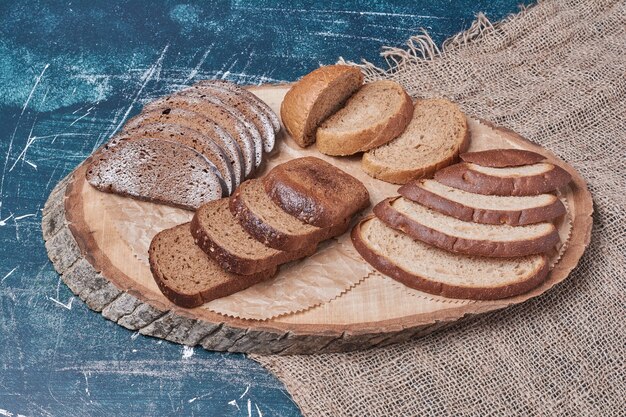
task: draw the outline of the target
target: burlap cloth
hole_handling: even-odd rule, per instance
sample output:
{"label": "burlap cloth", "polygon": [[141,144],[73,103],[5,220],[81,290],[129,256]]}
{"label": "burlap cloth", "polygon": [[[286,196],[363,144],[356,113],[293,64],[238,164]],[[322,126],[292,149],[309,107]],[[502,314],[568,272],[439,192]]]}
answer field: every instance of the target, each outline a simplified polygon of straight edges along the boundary
{"label": "burlap cloth", "polygon": [[626,1],[555,0],[541,2],[495,25],[481,15],[471,28],[437,48],[426,34],[411,38],[408,50],[388,49],[382,53],[394,67],[386,73],[368,64],[362,65],[369,79],[390,78],[401,82],[413,96],[445,96],[459,103],[468,114],[503,125],[544,146],[574,166],[588,182],[595,202],[594,225],[591,243],[581,261],[569,278],[545,295],[509,309],[463,321],[427,337],[386,348],[345,354],[328,354],[309,356],[252,356],[281,379],[305,416],[546,415],[617,416],[626,414],[626,88]]}

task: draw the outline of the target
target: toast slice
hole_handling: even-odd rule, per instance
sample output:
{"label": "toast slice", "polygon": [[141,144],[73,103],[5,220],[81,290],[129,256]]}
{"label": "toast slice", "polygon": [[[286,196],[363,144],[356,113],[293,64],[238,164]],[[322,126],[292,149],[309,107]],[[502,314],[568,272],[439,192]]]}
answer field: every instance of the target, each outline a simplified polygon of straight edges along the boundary
{"label": "toast slice", "polygon": [[265,245],[276,249],[288,251],[299,250],[318,243],[322,241],[342,234],[349,228],[350,218],[345,219],[342,223],[332,227],[322,228],[310,225],[288,214],[275,204],[265,191],[261,180],[248,180],[242,184],[229,200],[229,205],[231,212],[237,219],[246,232]]}
{"label": "toast slice", "polygon": [[517,257],[546,252],[557,244],[560,240],[557,229],[552,223],[541,223],[525,226],[489,225],[463,221],[443,214],[401,197],[385,199],[374,207],[374,213],[379,219],[392,228],[400,230],[411,237],[436,247],[452,252],[485,257]]}
{"label": "toast slice", "polygon": [[137,139],[124,141],[104,152],[94,155],[86,174],[86,178],[90,184],[101,191],[114,193],[142,200],[193,210],[206,202],[219,199],[223,192],[219,175],[215,166],[198,152],[178,142],[143,137]]}
{"label": "toast slice", "polygon": [[488,224],[507,224],[513,226],[518,226],[550,221],[566,213],[566,209],[562,202],[554,194],[542,194],[535,196],[512,197],[504,196],[490,196],[471,193],[444,185],[434,180],[424,179],[411,182],[402,186],[398,191],[402,196],[444,214],[464,221]]}
{"label": "toast slice", "polygon": [[363,83],[364,76],[358,68],[345,65],[334,65],[321,67],[304,76],[287,92],[281,105],[281,119],[287,131],[299,146],[306,147],[315,142],[315,131],[322,122],[341,107],[347,99],[359,89]]}
{"label": "toast slice", "polygon": [[230,211],[228,199],[221,199],[201,206],[196,212],[191,222],[191,231],[197,245],[225,270],[239,275],[252,275],[272,268],[278,265],[305,257],[315,253],[316,245],[293,251],[282,251],[266,246],[247,233]]}
{"label": "toast slice", "polygon": [[562,168],[553,164],[544,162],[519,167],[497,168],[485,167],[478,165],[464,162],[450,166],[439,171],[434,176],[435,180],[446,185],[469,192],[487,195],[510,196],[530,196],[552,192],[568,184],[572,176]]}
{"label": "toast slice", "polygon": [[317,149],[323,154],[338,156],[352,155],[359,152],[363,152],[382,145],[394,139],[402,133],[412,119],[413,111],[413,102],[400,84],[392,81],[384,80],[365,84],[348,99],[344,107],[331,116],[318,127],[316,134]]}
{"label": "toast slice", "polygon": [[224,297],[243,290],[257,283],[270,278],[277,272],[275,267],[252,275],[244,276],[229,273],[220,268],[218,264],[205,254],[195,243],[190,231],[189,222],[160,232],[153,239],[148,250],[150,267],[154,279],[162,293],[175,304],[187,308],[193,308],[218,298]]}
{"label": "toast slice", "polygon": [[506,298],[525,293],[541,284],[547,276],[549,267],[546,255],[532,255],[519,258],[501,259],[477,257],[454,254],[423,243],[387,226],[381,220],[371,217],[363,220],[353,228],[351,237],[355,248],[365,260],[378,270],[411,288],[432,294],[452,298],[486,300]]}
{"label": "toast slice", "polygon": [[388,143],[363,154],[362,167],[364,171],[373,177],[391,183],[404,184],[412,180],[430,176],[436,171],[454,162],[460,152],[464,152],[468,145],[470,135],[466,118],[456,104],[444,99],[434,99],[430,100],[417,100],[414,107],[413,118],[405,130],[400,136]]}
{"label": "toast slice", "polygon": [[282,209],[289,214],[308,224],[322,228],[331,227],[341,224],[352,216],[370,205],[368,191],[360,181],[329,163],[314,157],[305,157],[288,161],[275,167],[262,179],[265,190],[272,200]]}
{"label": "toast slice", "polygon": [[546,159],[543,155],[531,151],[519,149],[493,149],[489,150],[464,153],[460,155],[462,161],[478,165],[488,167],[495,167],[499,168],[520,166],[538,163]]}

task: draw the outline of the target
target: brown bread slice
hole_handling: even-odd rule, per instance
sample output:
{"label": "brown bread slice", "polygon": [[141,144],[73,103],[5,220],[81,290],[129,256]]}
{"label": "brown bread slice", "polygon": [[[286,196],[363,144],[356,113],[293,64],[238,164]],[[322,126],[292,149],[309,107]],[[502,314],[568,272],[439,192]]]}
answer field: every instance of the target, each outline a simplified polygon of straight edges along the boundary
{"label": "brown bread slice", "polygon": [[139,199],[194,210],[204,203],[221,198],[223,190],[217,169],[204,157],[194,150],[180,143],[146,137],[125,141],[94,156],[85,176],[90,184],[101,191],[114,193]]}
{"label": "brown bread slice", "polygon": [[243,290],[257,283],[270,278],[276,273],[276,267],[251,275],[243,276],[226,272],[196,245],[190,231],[189,222],[158,233],[152,240],[149,250],[149,262],[153,277],[161,291],[170,301],[182,307],[191,308],[199,306],[215,299],[224,297]]}
{"label": "brown bread slice", "polygon": [[459,156],[465,162],[472,163],[487,167],[510,167],[528,165],[538,163],[546,159],[544,156],[531,151],[519,149],[493,149],[489,150],[464,153]]}
{"label": "brown bread slice", "polygon": [[557,229],[552,223],[541,223],[525,226],[489,225],[463,221],[443,214],[406,199],[399,197],[384,200],[374,207],[374,212],[378,218],[389,226],[402,231],[413,238],[448,251],[470,255],[489,257],[515,257],[541,253],[545,253],[556,245],[560,240]]}
{"label": "brown bread slice", "polygon": [[360,88],[363,83],[363,76],[358,68],[344,65],[333,65],[321,67],[304,76],[287,92],[281,105],[281,119],[287,131],[299,146],[304,147],[308,146],[315,142],[315,132],[320,123],[338,110],[348,98]]}
{"label": "brown bread slice", "polygon": [[316,245],[293,251],[281,251],[266,246],[247,233],[230,211],[228,199],[222,199],[201,206],[196,212],[191,223],[191,231],[197,245],[224,269],[235,274],[246,275],[252,275],[272,268],[278,265],[308,256],[314,253],[316,249]]}
{"label": "brown bread slice", "polygon": [[436,171],[454,162],[460,152],[464,152],[468,145],[470,135],[465,116],[460,110],[456,104],[444,99],[433,99],[431,100],[417,100],[414,107],[413,118],[403,133],[393,141],[364,153],[362,161],[362,167],[365,172],[374,177],[391,183],[404,184],[412,180],[430,176]]}
{"label": "brown bread slice", "polygon": [[370,217],[361,221],[352,231],[352,239],[354,246],[364,259],[378,270],[411,288],[433,294],[450,298],[488,300],[506,298],[525,293],[541,284],[547,277],[549,267],[546,255],[533,255],[517,258],[488,258],[460,255],[445,251],[415,240],[404,234],[387,226],[378,219]]}
{"label": "brown bread slice", "polygon": [[434,210],[461,220],[487,224],[507,224],[513,226],[527,225],[552,220],[566,213],[566,209],[562,202],[553,194],[542,194],[535,196],[522,196],[518,197],[502,196],[491,196],[471,193],[444,185],[434,180],[427,179],[414,181],[404,185],[398,190],[399,194],[408,199],[417,202]]}
{"label": "brown bread slice", "polygon": [[273,168],[263,179],[263,185],[268,195],[278,206],[291,215],[309,224],[319,227],[330,227],[338,225],[369,206],[369,193],[363,184],[357,179],[327,162],[315,157],[305,157],[288,161]]}
{"label": "brown bread slice", "polygon": [[412,119],[413,111],[413,102],[400,84],[392,81],[384,80],[365,84],[348,99],[344,107],[332,115],[318,127],[316,134],[317,149],[324,154],[338,156],[351,155],[359,152],[363,152],[382,145],[394,139],[402,133]]}
{"label": "brown bread slice", "polygon": [[246,232],[265,245],[279,250],[292,251],[301,249],[318,243],[322,241],[342,234],[349,228],[350,218],[345,219],[342,223],[332,227],[322,228],[310,225],[288,214],[275,204],[265,191],[261,180],[249,180],[241,184],[235,193],[231,196],[229,204],[231,212],[237,219]]}
{"label": "brown bread slice", "polygon": [[483,167],[478,165],[464,162],[450,166],[439,171],[435,175],[435,180],[451,187],[478,194],[506,196],[529,196],[552,192],[568,184],[571,179],[571,175],[563,169],[553,164],[544,162],[520,167],[498,168]]}

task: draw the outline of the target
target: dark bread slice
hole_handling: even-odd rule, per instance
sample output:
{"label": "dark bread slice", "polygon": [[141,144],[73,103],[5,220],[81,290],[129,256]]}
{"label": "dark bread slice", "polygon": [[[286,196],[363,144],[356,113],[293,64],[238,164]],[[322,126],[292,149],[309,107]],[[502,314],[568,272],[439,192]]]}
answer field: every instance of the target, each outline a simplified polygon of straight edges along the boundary
{"label": "dark bread slice", "polygon": [[507,224],[513,226],[527,225],[552,220],[566,213],[566,209],[562,202],[553,194],[542,194],[535,196],[522,196],[518,197],[504,196],[493,196],[470,193],[465,191],[450,187],[433,180],[417,180],[404,185],[398,191],[403,197],[421,204],[439,212],[466,221],[487,224]]}
{"label": "dark bread slice", "polygon": [[487,167],[510,167],[528,165],[538,163],[546,159],[544,156],[531,151],[519,149],[492,149],[490,150],[471,152],[461,154],[460,157],[464,162],[472,163]]}
{"label": "dark bread slice", "polygon": [[233,137],[212,120],[196,112],[187,110],[174,108],[175,109],[158,110],[141,113],[128,121],[124,126],[124,130],[130,130],[151,123],[168,123],[175,124],[198,131],[216,143],[224,152],[233,168],[233,173],[235,177],[235,185],[240,184],[245,176],[245,169],[243,156],[239,145]]}
{"label": "dark bread slice", "polygon": [[512,196],[529,196],[552,192],[568,184],[572,176],[566,171],[558,166],[545,162],[520,167],[498,168],[483,167],[475,164],[463,162],[445,168],[437,172],[434,177],[440,183],[469,192],[487,195]]}
{"label": "dark bread slice", "polygon": [[101,191],[113,193],[190,210],[194,210],[204,203],[221,198],[223,192],[218,172],[213,164],[196,151],[178,142],[148,138],[139,138],[122,142],[104,152],[94,155],[86,173],[86,178],[90,184]]}
{"label": "dark bread slice", "polygon": [[489,257],[516,257],[544,253],[554,247],[560,240],[558,232],[553,223],[542,223],[525,226],[489,225],[463,221],[440,213],[401,197],[385,199],[374,207],[374,214],[388,226],[401,231],[413,238],[448,251],[469,255]]}
{"label": "dark bread slice", "polygon": [[150,267],[154,279],[163,294],[176,305],[187,308],[193,308],[218,298],[224,297],[243,290],[257,283],[270,278],[277,272],[275,267],[253,275],[243,276],[229,273],[220,268],[218,264],[205,254],[195,243],[190,231],[189,222],[160,232],[153,239],[148,250]]}
{"label": "dark bread slice", "polygon": [[505,259],[501,258],[488,258],[460,255],[433,247],[386,226],[383,222],[373,217],[368,217],[354,227],[351,236],[355,248],[368,263],[378,270],[409,287],[425,292],[449,298],[487,300],[507,298],[525,293],[538,286],[546,279],[549,269],[548,261],[546,255],[532,255],[525,257]]}
{"label": "dark bread slice", "polygon": [[224,269],[235,274],[249,275],[273,268],[278,265],[308,256],[314,253],[316,249],[316,245],[293,251],[282,251],[271,248],[258,241],[247,233],[230,211],[228,199],[221,199],[201,206],[196,212],[191,222],[191,231],[197,245]]}
{"label": "dark bread slice", "polygon": [[265,245],[276,249],[288,251],[298,250],[318,243],[322,241],[342,234],[349,228],[350,218],[346,218],[344,222],[332,227],[322,228],[310,225],[288,214],[275,204],[265,191],[261,180],[248,180],[240,185],[238,189],[231,197],[229,203],[230,209],[246,232]]}
{"label": "dark bread slice", "polygon": [[175,109],[180,109],[192,111],[199,113],[216,123],[233,137],[238,143],[244,159],[245,177],[250,176],[256,168],[256,151],[252,135],[244,123],[234,114],[228,109],[202,99],[177,95],[174,95],[156,100],[144,106],[143,112],[159,111],[166,112]]}
{"label": "dark bread slice", "polygon": [[369,194],[364,185],[357,179],[327,162],[315,157],[305,157],[288,161],[273,168],[263,179],[264,188],[273,201],[285,211],[295,217],[309,224],[319,227],[331,227],[342,223],[370,205]]}

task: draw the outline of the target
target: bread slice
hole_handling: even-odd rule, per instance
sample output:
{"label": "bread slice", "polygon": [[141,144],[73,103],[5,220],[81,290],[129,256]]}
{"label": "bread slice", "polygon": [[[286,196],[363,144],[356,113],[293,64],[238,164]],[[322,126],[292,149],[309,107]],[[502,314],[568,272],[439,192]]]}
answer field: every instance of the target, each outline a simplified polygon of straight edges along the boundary
{"label": "bread slice", "polygon": [[246,275],[252,275],[272,268],[278,265],[308,256],[314,253],[316,249],[316,245],[293,251],[281,251],[266,246],[247,233],[230,211],[228,199],[222,199],[201,206],[196,212],[191,223],[191,231],[197,245],[224,269],[235,274]]}
{"label": "bread slice", "polygon": [[519,149],[493,149],[489,150],[464,153],[459,156],[465,162],[472,163],[487,167],[510,167],[528,165],[538,163],[546,159],[543,155],[531,151]]}
{"label": "bread slice", "polygon": [[331,116],[318,127],[316,134],[317,149],[324,154],[338,156],[350,155],[377,147],[394,139],[403,132],[411,120],[413,112],[413,102],[401,85],[393,81],[383,80],[366,84],[347,100],[345,106]]}
{"label": "bread slice", "polygon": [[245,169],[243,156],[239,145],[233,137],[212,120],[207,118],[196,112],[176,108],[174,109],[159,110],[141,113],[127,122],[124,126],[125,131],[131,130],[150,123],[165,123],[176,124],[199,132],[217,144],[224,152],[233,168],[233,172],[236,185],[240,184],[245,176]]}
{"label": "bread slice", "polygon": [[359,180],[330,164],[318,158],[312,157],[305,157],[288,161],[273,168],[263,179],[263,185],[268,195],[278,206],[291,215],[310,225],[324,228],[339,225],[360,211],[369,206],[369,194],[366,188]]}
{"label": "bread slice", "polygon": [[391,183],[404,184],[412,180],[430,176],[436,171],[454,162],[460,152],[464,152],[468,145],[470,135],[465,116],[455,103],[442,99],[417,100],[414,108],[413,117],[406,129],[399,137],[388,143],[365,153],[362,160],[362,167],[365,172],[374,177]]}
{"label": "bread slice", "polygon": [[525,226],[489,225],[463,221],[443,214],[406,199],[399,197],[384,200],[374,207],[374,212],[378,218],[389,226],[402,231],[413,238],[451,252],[488,257],[513,257],[544,253],[554,247],[560,240],[557,229],[552,223],[541,223]]}
{"label": "bread slice", "polygon": [[506,196],[529,196],[552,192],[568,184],[572,176],[566,171],[558,166],[545,162],[518,167],[500,168],[483,167],[479,165],[464,162],[450,166],[439,171],[435,175],[435,180],[451,187],[478,194]]}
{"label": "bread slice", "polygon": [[139,199],[178,207],[190,210],[194,210],[204,203],[221,198],[223,192],[218,172],[214,165],[196,151],[180,143],[143,137],[122,142],[104,152],[94,155],[85,176],[90,184],[101,191],[114,193]]}
{"label": "bread slice", "polygon": [[231,197],[229,203],[230,209],[246,232],[267,246],[281,250],[290,251],[302,249],[318,243],[322,241],[342,234],[349,228],[350,218],[345,219],[344,222],[332,227],[322,228],[310,225],[287,213],[274,203],[265,191],[261,180],[248,180],[242,184]]}
{"label": "bread slice", "polygon": [[287,131],[299,146],[306,147],[315,142],[315,132],[320,123],[338,110],[348,98],[358,90],[363,83],[363,75],[358,68],[344,65],[333,65],[321,67],[304,76],[287,92],[281,105],[281,115],[282,121]]}
{"label": "bread slice", "polygon": [[195,243],[190,231],[189,222],[160,232],[153,239],[148,250],[150,267],[154,279],[163,294],[176,305],[187,308],[193,308],[218,298],[224,297],[243,290],[257,283],[270,278],[276,273],[276,267],[251,275],[245,276],[229,273],[220,268],[218,264],[205,254]]}
{"label": "bread slice", "polygon": [[370,217],[360,222],[352,231],[352,240],[355,248],[365,260],[381,272],[412,288],[432,294],[452,298],[486,300],[506,298],[525,293],[541,284],[547,276],[549,267],[546,255],[532,255],[520,258],[502,259],[476,257],[460,255],[439,249],[416,240],[387,226],[378,219]]}
{"label": "bread slice", "polygon": [[562,202],[552,194],[542,194],[535,196],[512,197],[504,196],[489,196],[471,193],[444,185],[434,180],[424,179],[404,184],[398,191],[404,197],[444,214],[464,221],[488,224],[507,224],[513,226],[527,225],[552,220],[566,213],[566,209]]}

